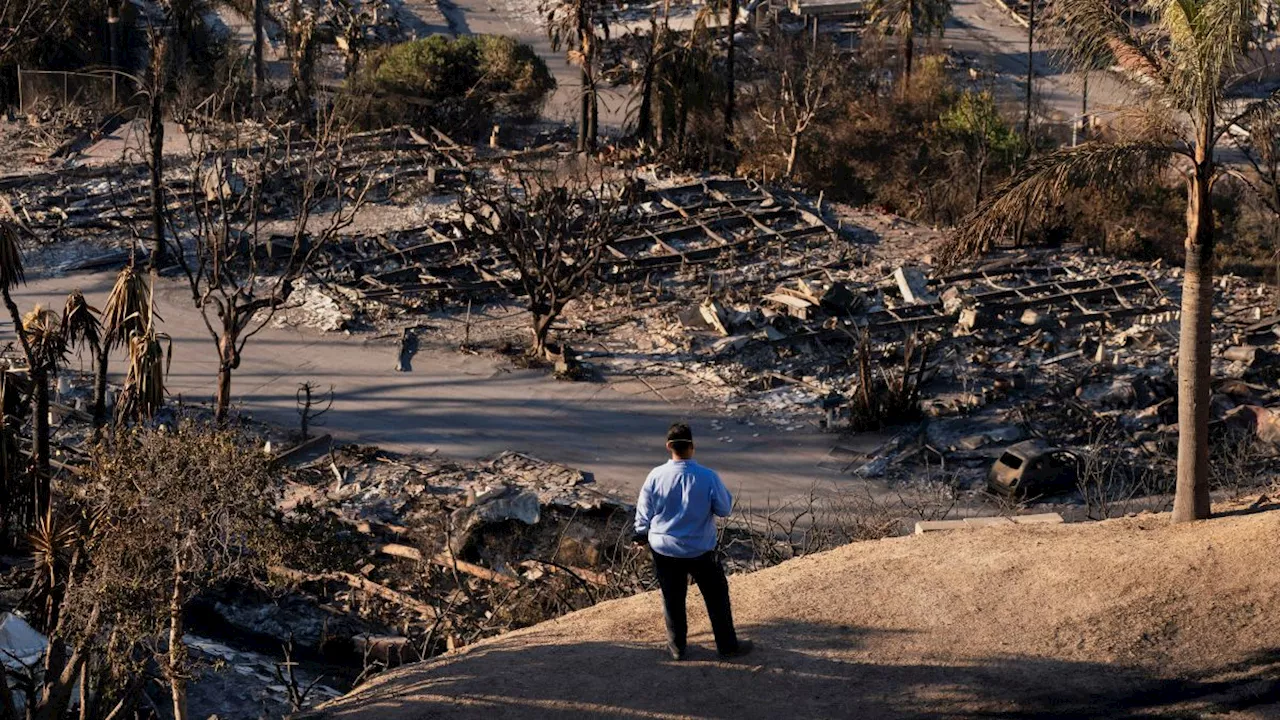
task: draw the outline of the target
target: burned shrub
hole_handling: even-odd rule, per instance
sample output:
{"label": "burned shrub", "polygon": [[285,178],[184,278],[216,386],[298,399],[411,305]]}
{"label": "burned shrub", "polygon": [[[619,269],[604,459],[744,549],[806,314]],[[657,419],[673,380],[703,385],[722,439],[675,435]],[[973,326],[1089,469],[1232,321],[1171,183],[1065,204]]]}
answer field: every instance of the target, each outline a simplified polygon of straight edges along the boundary
{"label": "burned shrub", "polygon": [[909,336],[903,344],[900,366],[891,370],[873,366],[869,332],[863,332],[858,339],[853,362],[857,368],[858,377],[850,402],[850,430],[857,432],[876,430],[921,418],[921,386],[927,364],[929,348],[920,344],[916,335]]}
{"label": "burned shrub", "polygon": [[28,610],[51,640],[45,675],[29,701],[39,695],[37,710],[65,707],[77,681],[85,693],[127,710],[143,702],[149,673],[157,667],[168,682],[174,716],[187,717],[187,689],[191,667],[184,640],[185,612],[193,596],[224,581],[249,575],[264,565],[270,555],[271,477],[266,456],[234,432],[183,422],[177,428],[124,431],[96,446],[78,484],[70,489],[58,515],[48,515],[32,537],[40,580],[27,599]]}
{"label": "burned shrub", "polygon": [[598,177],[586,170],[568,177],[551,173],[518,172],[499,187],[476,181],[468,184],[459,200],[468,232],[511,264],[518,277],[511,285],[525,296],[533,324],[533,341],[530,354],[539,358],[566,357],[563,347],[553,354],[548,343],[552,326],[569,303],[583,296],[592,286],[608,243],[616,239],[629,219],[631,208],[623,199],[623,189],[605,179],[601,170]]}

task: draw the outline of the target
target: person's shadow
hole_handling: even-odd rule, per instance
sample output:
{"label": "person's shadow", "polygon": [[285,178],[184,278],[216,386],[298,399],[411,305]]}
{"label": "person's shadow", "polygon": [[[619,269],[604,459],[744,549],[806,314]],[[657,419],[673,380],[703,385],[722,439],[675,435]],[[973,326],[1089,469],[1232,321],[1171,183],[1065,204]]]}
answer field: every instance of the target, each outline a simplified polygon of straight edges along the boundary
{"label": "person's shadow", "polygon": [[312,718],[538,717],[543,718],[829,718],[1032,717],[1043,718],[1197,716],[1216,710],[1239,710],[1280,700],[1280,653],[1268,653],[1210,676],[1172,679],[1124,665],[1020,656],[992,657],[980,662],[948,662],[927,658],[911,663],[877,661],[874,648],[909,641],[909,634],[800,621],[741,627],[742,635],[756,643],[752,654],[732,661],[719,661],[706,628],[690,637],[690,655],[683,663],[668,659],[660,641],[641,643],[620,636],[618,643],[577,641],[576,619],[590,624],[593,609],[545,625],[535,635],[514,634],[443,658],[390,671],[322,709],[297,717]]}

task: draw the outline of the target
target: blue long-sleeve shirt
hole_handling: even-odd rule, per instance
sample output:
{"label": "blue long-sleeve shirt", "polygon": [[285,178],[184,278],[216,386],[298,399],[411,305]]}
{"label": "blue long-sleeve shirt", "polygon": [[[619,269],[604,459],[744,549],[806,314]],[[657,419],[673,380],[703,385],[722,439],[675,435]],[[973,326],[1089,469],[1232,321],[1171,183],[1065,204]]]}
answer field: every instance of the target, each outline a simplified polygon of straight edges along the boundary
{"label": "blue long-sleeve shirt", "polygon": [[669,557],[692,558],[715,549],[716,541],[715,516],[728,517],[732,508],[732,498],[717,473],[691,460],[670,460],[651,471],[642,488],[636,505],[635,530],[637,535],[647,535],[650,546],[655,552]]}

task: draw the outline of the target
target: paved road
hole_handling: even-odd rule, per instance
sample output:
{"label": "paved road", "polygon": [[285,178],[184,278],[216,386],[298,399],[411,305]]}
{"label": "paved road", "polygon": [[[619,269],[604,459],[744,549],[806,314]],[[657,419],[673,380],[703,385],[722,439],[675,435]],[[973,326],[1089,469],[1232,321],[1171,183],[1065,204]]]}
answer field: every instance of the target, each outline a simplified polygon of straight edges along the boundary
{"label": "paved road", "polygon": [[[242,366],[234,375],[233,394],[244,410],[259,419],[296,427],[296,386],[305,379],[336,388],[336,401],[325,428],[342,439],[378,444],[393,450],[423,452],[435,449],[455,458],[474,458],[514,449],[593,471],[603,487],[637,491],[649,467],[662,460],[665,427],[678,417],[691,420],[700,439],[700,458],[720,469],[731,488],[739,488],[755,503],[806,492],[815,481],[855,481],[816,467],[833,444],[833,436],[812,432],[785,433],[721,418],[724,430],[713,431],[709,423],[717,415],[696,409],[686,402],[668,403],[644,390],[630,395],[604,384],[558,382],[537,371],[514,370],[500,360],[445,351],[422,351],[413,360],[413,372],[395,372],[396,346],[366,342],[365,338],[270,327],[248,344]],[[190,403],[211,399],[216,372],[213,345],[184,287],[175,281],[163,281],[157,294],[163,330],[174,337],[174,360],[168,383],[169,392]],[[24,313],[36,301],[59,309],[67,292],[79,287],[93,304],[101,305],[114,279],[110,273],[35,280],[15,296]],[[0,344],[14,339],[9,323],[0,324]]]}
{"label": "paved road", "polygon": [[[1024,97],[1027,65],[1027,27],[1017,23],[997,0],[954,0],[952,6],[953,15],[946,28],[943,44],[975,58],[984,70],[997,73],[1016,85],[1016,97]],[[1037,43],[1034,58],[1037,76],[1035,89],[1045,113],[1063,119],[1078,117],[1081,111],[1082,84],[1079,74],[1064,69],[1049,48]],[[1111,73],[1095,72],[1089,77],[1089,111],[1091,115],[1109,115],[1135,101],[1136,96],[1122,80]]]}

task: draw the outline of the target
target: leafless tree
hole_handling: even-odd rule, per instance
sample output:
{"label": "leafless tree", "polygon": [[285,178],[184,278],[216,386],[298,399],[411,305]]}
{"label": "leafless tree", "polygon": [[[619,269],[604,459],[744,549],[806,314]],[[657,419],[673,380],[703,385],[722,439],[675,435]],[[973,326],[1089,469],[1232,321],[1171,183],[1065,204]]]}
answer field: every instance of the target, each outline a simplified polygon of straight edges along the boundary
{"label": "leafless tree", "polygon": [[616,238],[629,212],[619,188],[601,178],[590,178],[585,171],[580,176],[517,170],[510,181],[497,186],[476,181],[469,182],[460,199],[467,228],[510,263],[518,276],[516,283],[526,298],[533,322],[533,355],[546,356],[549,330],[569,302],[582,296],[590,287],[608,243]]}
{"label": "leafless tree", "polygon": [[755,114],[764,129],[781,144],[785,178],[790,179],[795,171],[801,138],[833,103],[832,95],[842,75],[842,64],[834,48],[825,43],[812,46],[805,41],[791,38],[780,38],[762,60],[765,80],[757,86],[754,95]]}
{"label": "leafless tree", "polygon": [[306,274],[329,243],[352,223],[374,182],[375,168],[365,165],[350,167],[343,153],[348,128],[330,113],[305,133],[268,122],[265,129],[253,138],[241,127],[229,139],[198,131],[192,119],[189,135],[192,186],[203,189],[187,215],[173,222],[183,225],[174,231],[190,241],[174,247],[174,254],[217,349],[219,364],[215,409],[218,420],[225,419],[230,406],[232,372],[239,367],[246,343],[265,327],[290,298],[297,281]]}

